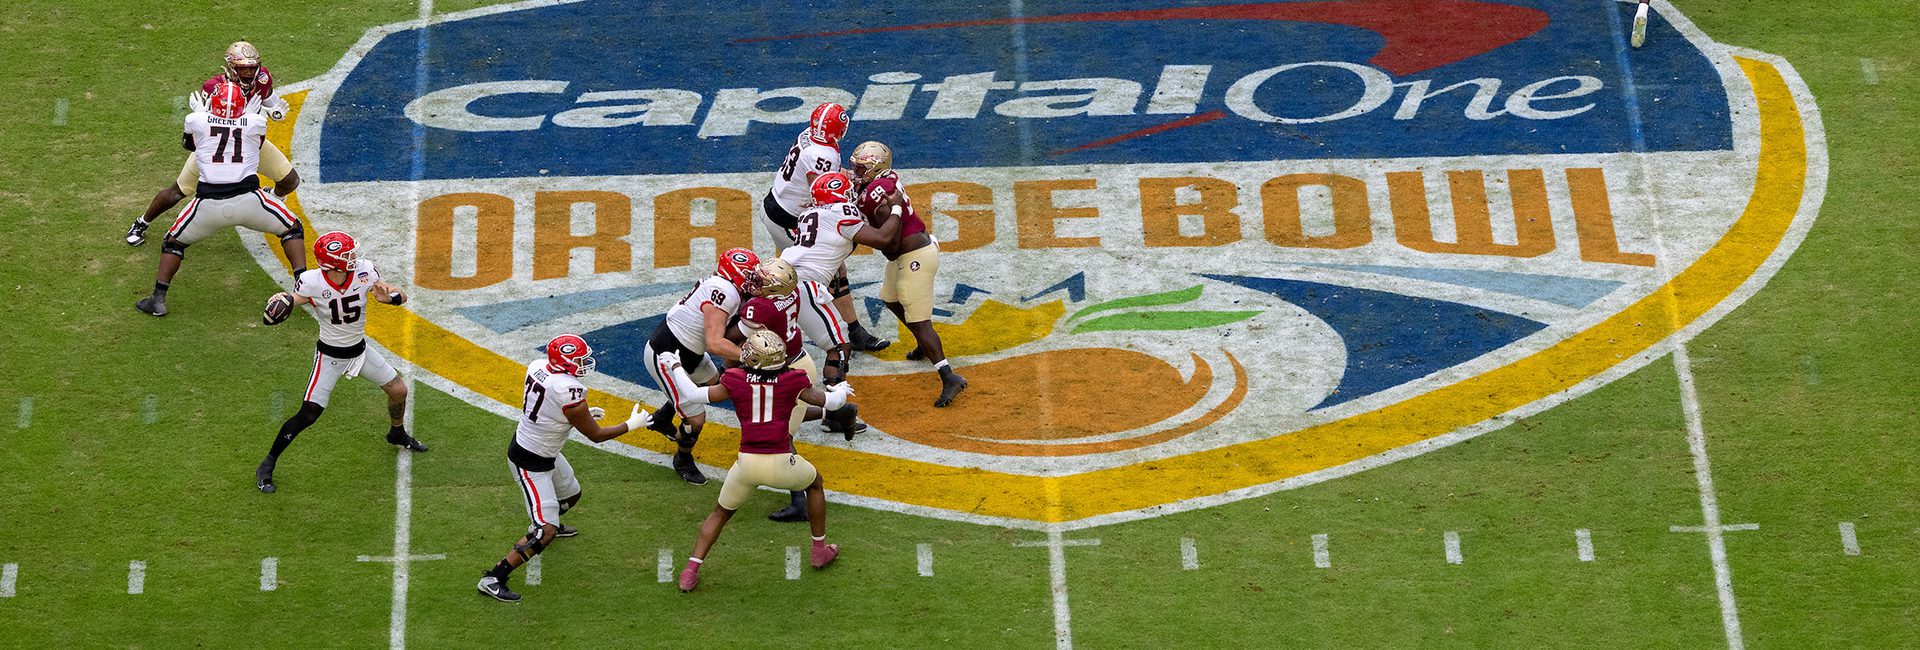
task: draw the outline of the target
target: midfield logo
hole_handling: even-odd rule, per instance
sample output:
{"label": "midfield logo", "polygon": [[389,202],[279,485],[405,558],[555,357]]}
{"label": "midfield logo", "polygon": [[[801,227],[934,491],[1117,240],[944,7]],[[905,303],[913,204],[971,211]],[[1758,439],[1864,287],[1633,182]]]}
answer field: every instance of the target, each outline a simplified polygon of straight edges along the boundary
{"label": "midfield logo", "polygon": [[[1825,144],[1811,96],[1782,60],[1716,44],[1661,4],[1647,48],[1628,53],[1620,26],[1633,4],[1452,0],[1266,3],[1105,11],[1092,2],[1064,3],[1036,16],[983,15],[973,6],[899,5],[890,14],[829,6],[737,26],[646,1],[529,2],[372,30],[330,74],[297,87],[294,127],[273,132],[308,177],[299,195],[316,227],[354,232],[384,272],[418,289],[406,309],[369,313],[369,333],[444,389],[503,414],[517,413],[521,366],[555,332],[581,331],[600,355],[597,402],[661,402],[638,357],[663,311],[731,245],[772,250],[752,221],[762,193],[813,103],[836,100],[854,108],[849,138],[892,144],[910,195],[942,244],[936,328],[974,385],[951,409],[932,409],[933,373],[895,348],[857,361],[852,376],[872,432],[854,441],[803,436],[802,452],[834,477],[835,499],[944,517],[1017,525],[1098,523],[1219,503],[1337,477],[1466,439],[1589,391],[1658,357],[1756,292],[1804,236],[1824,192]],[[658,464],[665,441],[636,436],[603,448]],[[725,467],[734,450],[723,429],[701,443],[702,462]],[[881,260],[866,254],[850,263],[855,283],[878,280]],[[861,298],[863,320],[891,323],[875,299]]]}

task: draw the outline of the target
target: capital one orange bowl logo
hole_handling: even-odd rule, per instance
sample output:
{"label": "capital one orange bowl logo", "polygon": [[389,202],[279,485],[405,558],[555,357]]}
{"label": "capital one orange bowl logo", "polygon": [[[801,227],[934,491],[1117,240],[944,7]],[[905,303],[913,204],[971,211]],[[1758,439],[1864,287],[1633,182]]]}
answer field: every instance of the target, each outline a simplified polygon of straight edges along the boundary
{"label": "capital one orange bowl logo", "polygon": [[[595,404],[662,403],[639,352],[665,311],[732,246],[772,251],[754,213],[812,106],[830,100],[851,107],[849,141],[889,143],[909,194],[941,244],[934,325],[972,386],[951,408],[933,409],[937,376],[900,345],[854,362],[852,380],[872,431],[850,442],[809,433],[798,441],[840,501],[934,516],[1019,526],[1085,526],[1204,506],[1327,480],[1448,445],[1554,406],[1651,362],[1758,291],[1810,228],[1825,189],[1825,143],[1813,98],[1784,60],[1712,42],[1671,7],[1658,3],[1646,48],[1628,49],[1622,31],[1632,3],[1501,0],[1370,0],[1114,8],[1098,2],[1062,2],[1022,17],[963,3],[769,10],[763,21],[716,21],[635,0],[511,4],[371,30],[332,71],[289,92],[298,112],[271,134],[306,176],[297,204],[314,228],[349,231],[384,272],[416,291],[406,308],[370,311],[369,334],[431,384],[506,416],[518,414],[522,367],[555,333],[581,332],[599,356]],[[864,253],[849,262],[861,319],[894,327],[874,295],[883,259]],[[696,454],[709,467],[730,465],[737,433],[722,408]],[[662,464],[667,442],[643,431],[599,448]],[[280,265],[264,242],[248,242],[264,265]]]}

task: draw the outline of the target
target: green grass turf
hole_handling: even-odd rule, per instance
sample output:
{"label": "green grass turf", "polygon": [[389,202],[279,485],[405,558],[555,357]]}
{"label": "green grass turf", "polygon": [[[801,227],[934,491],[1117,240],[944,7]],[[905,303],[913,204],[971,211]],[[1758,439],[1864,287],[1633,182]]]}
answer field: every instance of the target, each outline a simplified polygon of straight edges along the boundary
{"label": "green grass turf", "polygon": [[[0,601],[0,645],[375,646],[387,639],[391,568],[353,559],[392,551],[394,452],[383,444],[379,391],[350,381],[280,466],[284,492],[266,498],[251,489],[250,472],[307,376],[311,326],[260,328],[257,304],[274,286],[230,236],[196,245],[163,321],[129,309],[149,286],[156,250],[122,246],[118,233],[179,166],[172,100],[210,72],[220,46],[241,32],[262,47],[283,83],[328,69],[366,27],[413,17],[409,3],[120,3],[92,0],[0,6],[0,180],[0,307],[6,334],[0,361],[0,463],[11,491],[0,503],[0,561],[20,564],[16,597]],[[1663,360],[1574,402],[1463,444],[1324,484],[1210,509],[1067,534],[1102,543],[1066,549],[1075,641],[1082,647],[1253,646],[1530,646],[1711,647],[1725,643],[1703,536],[1666,530],[1701,518],[1672,365]],[[1727,537],[1746,641],[1753,647],[1900,647],[1920,637],[1920,414],[1915,414],[1914,195],[1920,134],[1920,14],[1911,2],[1771,3],[1693,0],[1683,8],[1713,38],[1785,56],[1813,88],[1828,132],[1832,179],[1818,226],[1773,283],[1691,345],[1724,520],[1762,525]],[[805,543],[800,529],[758,519],[781,498],[760,495],[720,540],[702,592],[689,597],[653,580],[658,548],[684,556],[716,487],[685,487],[663,470],[573,445],[568,450],[587,491],[571,522],[586,531],[543,555],[543,581],[518,608],[479,599],[470,584],[515,537],[524,517],[501,458],[508,422],[423,386],[416,419],[433,451],[415,461],[412,551],[449,557],[413,565],[408,632],[414,646],[525,644],[916,646],[957,644],[1044,648],[1054,637],[1046,549],[1012,547],[1042,535],[844,507],[832,510],[833,535],[848,547],[842,564],[784,581],[783,547]],[[124,594],[127,561],[148,562],[146,594]],[[257,591],[258,561],[279,557],[280,590]],[[1841,554],[1836,522],[1857,523],[1863,555]],[[1334,568],[1312,567],[1308,539],[1329,534]],[[1465,563],[1442,561],[1441,532],[1461,531]],[[1573,529],[1592,529],[1597,561],[1575,560]],[[935,545],[935,576],[914,575],[917,543]],[[1179,538],[1197,540],[1200,569],[1180,569]],[[15,430],[11,408],[33,397],[32,426]],[[55,99],[69,101],[68,124],[49,124]],[[1874,59],[1880,83],[1865,85],[1859,59]],[[145,396],[158,399],[158,421],[142,422]]]}

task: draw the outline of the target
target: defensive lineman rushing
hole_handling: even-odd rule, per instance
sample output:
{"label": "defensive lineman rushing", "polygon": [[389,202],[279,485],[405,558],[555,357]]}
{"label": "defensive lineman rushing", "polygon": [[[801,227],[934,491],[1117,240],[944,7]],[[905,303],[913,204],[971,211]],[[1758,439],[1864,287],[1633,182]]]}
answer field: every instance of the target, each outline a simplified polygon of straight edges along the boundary
{"label": "defensive lineman rushing", "polygon": [[[257,49],[250,42],[238,41],[230,45],[225,52],[222,72],[206,80],[198,91],[189,96],[189,103],[196,112],[206,110],[217,87],[223,83],[236,84],[241,88],[247,109],[277,121],[283,119],[290,108],[285,100],[273,94],[274,82]],[[179,203],[198,194],[199,161],[190,154],[175,181],[158,191],[143,215],[135,219],[126,236],[127,244],[135,246],[141,245],[152,220]],[[283,198],[295,191],[300,181],[286,156],[272,142],[261,143],[257,161],[258,171],[274,183],[274,193]],[[290,257],[296,276],[304,269],[303,260]]]}
{"label": "defensive lineman rushing", "polygon": [[[834,103],[821,103],[810,115],[809,128],[801,133],[775,173],[771,189],[764,198],[761,224],[771,237],[777,253],[794,245],[798,234],[798,215],[812,203],[811,188],[820,175],[841,170],[839,144],[849,126],[844,106]],[[848,317],[849,341],[855,351],[876,351],[884,349],[892,342],[872,335],[859,322],[853,303],[845,268],[841,266],[827,284],[841,313]]]}
{"label": "defensive lineman rushing", "polygon": [[850,366],[850,343],[842,313],[833,301],[828,286],[857,244],[884,250],[893,247],[902,219],[892,219],[879,226],[869,226],[852,201],[853,183],[843,172],[834,171],[820,176],[813,182],[812,193],[816,205],[803,213],[797,220],[796,245],[783,251],[780,256],[794,267],[800,281],[798,288],[801,326],[808,339],[826,351],[828,358],[821,373],[824,384],[831,385],[842,382]]}
{"label": "defensive lineman rushing", "polygon": [[590,374],[596,364],[588,344],[578,335],[562,334],[548,343],[545,358],[532,361],[526,366],[522,413],[507,453],[516,482],[520,486],[530,521],[529,531],[518,540],[504,558],[484,574],[477,586],[478,592],[505,602],[517,602],[522,597],[508,588],[509,573],[543,551],[555,538],[575,536],[578,530],[560,523],[558,518],[576,506],[582,489],[562,451],[570,431],[576,429],[594,443],[607,441],[640,427],[643,421],[637,405],[624,423],[604,427],[597,421],[605,415],[602,408],[587,406],[587,391],[578,379]]}
{"label": "defensive lineman rushing", "polygon": [[376,351],[366,348],[364,315],[370,299],[395,306],[406,303],[406,295],[382,280],[371,262],[358,257],[355,240],[344,232],[328,232],[315,240],[314,251],[318,269],[306,271],[296,281],[294,293],[279,292],[270,298],[262,321],[270,325],[284,322],[296,305],[311,304],[319,328],[315,364],[299,410],[283,424],[268,454],[256,470],[257,488],[267,494],[277,490],[273,475],[279,457],[301,431],[315,423],[328,405],[330,394],[341,377],[362,377],[380,386],[387,396],[390,425],[385,441],[413,453],[429,450],[405,430],[404,413],[408,388],[396,370]]}
{"label": "defensive lineman rushing", "polygon": [[[280,236],[287,257],[296,270],[305,270],[304,236],[299,220],[274,196],[260,189],[257,174],[266,127],[266,118],[246,112],[244,93],[238,84],[218,83],[205,111],[194,112],[185,118],[182,143],[197,163],[197,194],[167,232],[162,247],[153,293],[135,304],[138,310],[157,317],[168,313],[164,300],[188,246],[235,225]],[[137,222],[129,240],[144,232],[144,225]]]}
{"label": "defensive lineman rushing", "polygon": [[716,386],[706,387],[695,385],[671,353],[664,353],[655,361],[668,369],[669,380],[675,382],[683,407],[731,399],[740,423],[741,439],[738,459],[728,471],[716,504],[702,525],[691,557],[679,575],[678,586],[685,593],[697,587],[700,567],[725,524],[758,486],[805,491],[812,536],[811,565],[819,570],[839,555],[838,545],[825,542],[825,503],[821,473],[793,449],[791,432],[805,413],[799,402],[820,406],[829,411],[842,409],[852,392],[851,384],[839,383],[823,391],[812,386],[804,371],[787,367],[788,356],[783,338],[764,329],[749,335],[742,347],[742,367],[725,370]]}
{"label": "defensive lineman rushing", "polygon": [[856,203],[868,220],[887,219],[900,221],[898,237],[890,247],[877,247],[887,260],[879,297],[900,322],[905,324],[916,340],[917,348],[906,356],[910,359],[924,359],[933,364],[941,379],[942,389],[933,406],[946,408],[968,384],[947,362],[939,335],[931,323],[934,281],[939,265],[939,247],[901,188],[898,174],[892,168],[892,153],[883,143],[868,141],[856,147],[852,156],[852,170],[860,187]]}
{"label": "defensive lineman rushing", "polygon": [[691,453],[704,425],[704,409],[697,405],[690,409],[680,408],[681,425],[676,427],[673,423],[677,403],[681,402],[673,384],[668,382],[666,369],[653,361],[662,352],[673,352],[684,365],[692,368],[696,381],[711,381],[720,371],[707,354],[711,353],[727,361],[737,362],[740,354],[738,346],[726,338],[728,323],[738,312],[746,297],[758,295],[770,286],[777,288],[783,284],[779,281],[769,282],[766,277],[772,270],[763,268],[758,257],[750,250],[734,248],[722,252],[714,275],[702,280],[685,296],[670,308],[644,348],[644,359],[648,359],[648,373],[670,400],[650,416],[647,426],[674,441],[677,447],[672,466],[685,481],[698,485],[708,480],[697,466]]}

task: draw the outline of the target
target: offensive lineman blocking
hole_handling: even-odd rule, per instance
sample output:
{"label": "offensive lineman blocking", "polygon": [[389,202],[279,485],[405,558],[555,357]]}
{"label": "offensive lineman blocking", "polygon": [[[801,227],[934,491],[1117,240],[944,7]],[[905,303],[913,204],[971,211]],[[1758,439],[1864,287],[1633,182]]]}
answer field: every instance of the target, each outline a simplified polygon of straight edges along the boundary
{"label": "offensive lineman blocking", "polygon": [[404,427],[405,403],[408,390],[400,375],[378,352],[366,348],[364,311],[369,299],[398,307],[406,302],[406,295],[382,280],[372,262],[358,258],[355,240],[345,233],[336,231],[323,234],[315,240],[314,253],[319,268],[307,271],[296,279],[294,293],[276,293],[269,300],[262,321],[271,326],[285,321],[295,306],[311,304],[318,329],[314,368],[299,410],[282,425],[267,456],[256,469],[257,488],[265,494],[277,491],[273,473],[278,459],[299,433],[318,421],[329,401],[330,394],[341,377],[361,376],[380,386],[387,396],[390,427],[385,441],[411,452],[427,452],[428,448],[408,434]]}
{"label": "offensive lineman blocking", "polygon": [[[771,188],[763,200],[761,224],[773,241],[776,254],[794,246],[799,235],[799,215],[812,204],[811,188],[819,176],[841,170],[839,144],[849,126],[845,107],[835,103],[821,103],[811,113],[808,129],[800,134],[775,174]],[[891,341],[874,336],[865,329],[853,307],[850,284],[844,266],[837,269],[827,285],[840,312],[848,318],[848,338],[855,351],[877,351],[890,347]]]}
{"label": "offensive lineman blocking", "polygon": [[816,204],[798,218],[796,245],[783,251],[780,257],[794,267],[799,277],[800,323],[808,338],[828,352],[821,378],[829,386],[843,381],[850,367],[851,347],[844,320],[827,287],[857,244],[884,250],[890,247],[898,235],[901,219],[892,219],[879,226],[869,226],[852,202],[853,184],[844,173],[835,171],[820,176],[813,182],[812,193]]}

